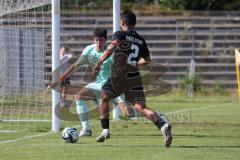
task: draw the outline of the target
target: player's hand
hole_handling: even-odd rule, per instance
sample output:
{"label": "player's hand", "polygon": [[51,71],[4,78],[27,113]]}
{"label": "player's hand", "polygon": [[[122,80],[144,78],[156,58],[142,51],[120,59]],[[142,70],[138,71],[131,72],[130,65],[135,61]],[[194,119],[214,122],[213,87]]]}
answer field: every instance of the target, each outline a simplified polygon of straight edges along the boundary
{"label": "player's hand", "polygon": [[48,85],[47,90],[53,89],[57,87],[61,82],[62,81],[54,81],[56,82],[52,82],[52,83]]}
{"label": "player's hand", "polygon": [[104,62],[100,59],[96,64],[94,68],[93,66],[92,73],[95,77],[98,75],[98,74],[101,68],[101,64]]}
{"label": "player's hand", "polygon": [[97,76],[100,70],[100,65],[97,64],[94,68],[93,66],[92,73],[95,77],[96,76]]}

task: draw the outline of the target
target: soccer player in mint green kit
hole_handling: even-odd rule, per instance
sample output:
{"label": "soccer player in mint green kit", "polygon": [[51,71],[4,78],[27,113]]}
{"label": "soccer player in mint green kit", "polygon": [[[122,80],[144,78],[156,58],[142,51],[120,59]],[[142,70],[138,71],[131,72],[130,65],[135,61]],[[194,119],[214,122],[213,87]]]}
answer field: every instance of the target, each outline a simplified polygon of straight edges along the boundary
{"label": "soccer player in mint green kit", "polygon": [[[86,105],[86,100],[93,100],[99,103],[99,98],[102,86],[110,76],[111,72],[112,64],[112,57],[110,57],[103,63],[101,71],[98,74],[95,82],[90,83],[80,90],[75,96],[77,111],[80,116],[82,127],[82,129],[79,136],[91,136],[92,134],[91,127],[87,116],[88,110],[87,103]],[[54,88],[62,81],[63,81],[71,75],[76,69],[85,64],[87,64],[91,66],[95,66],[95,65],[101,57],[103,53],[106,48],[107,32],[105,29],[101,29],[97,28],[98,29],[95,29],[93,37],[94,37],[94,44],[88,45],[90,46],[85,47],[79,59],[62,74],[59,81],[53,83],[48,87],[53,88]],[[113,100],[113,102],[119,104],[120,108],[124,114],[128,116],[132,116],[133,115],[133,111],[130,107],[130,106],[125,103],[124,104],[125,101],[124,97],[120,96]]]}
{"label": "soccer player in mint green kit", "polygon": [[[110,56],[110,58],[106,60],[102,67],[102,69],[98,74],[96,78],[96,82],[90,83],[75,95],[76,104],[77,106],[77,110],[78,114],[83,114],[88,112],[88,110],[85,99],[98,100],[100,95],[101,89],[102,86],[109,77],[111,72],[112,63],[112,59]],[[106,49],[107,31],[103,29],[96,29],[94,32],[94,41],[95,43],[86,47],[85,48],[82,53],[81,57],[76,61],[75,65],[79,65],[88,64],[92,66],[96,66],[95,65],[101,57],[105,49]],[[91,136],[92,133],[89,122],[85,116],[84,117],[81,122],[82,124],[82,129],[80,133],[80,136]],[[124,102],[123,98],[119,97],[115,99],[116,104],[117,103],[122,103]]]}

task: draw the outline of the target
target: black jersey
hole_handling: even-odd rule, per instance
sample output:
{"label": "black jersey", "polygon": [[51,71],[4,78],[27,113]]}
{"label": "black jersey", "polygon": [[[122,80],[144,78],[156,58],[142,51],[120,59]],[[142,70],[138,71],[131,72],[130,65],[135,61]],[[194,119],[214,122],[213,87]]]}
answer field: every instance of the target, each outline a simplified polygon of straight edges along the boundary
{"label": "black jersey", "polygon": [[149,57],[150,55],[149,50],[144,39],[135,31],[118,31],[113,34],[113,36],[112,40],[119,40],[120,44],[117,48],[114,53],[113,59],[113,63],[112,76],[115,77],[123,77],[128,76],[125,74],[129,74],[126,72],[136,72],[138,71],[136,65],[140,58]]}

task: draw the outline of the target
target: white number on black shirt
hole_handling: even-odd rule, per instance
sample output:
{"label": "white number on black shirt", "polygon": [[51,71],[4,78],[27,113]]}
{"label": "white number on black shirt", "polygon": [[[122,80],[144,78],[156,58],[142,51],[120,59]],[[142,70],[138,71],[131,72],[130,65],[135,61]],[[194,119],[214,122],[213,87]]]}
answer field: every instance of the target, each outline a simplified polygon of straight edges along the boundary
{"label": "white number on black shirt", "polygon": [[132,51],[133,52],[129,54],[128,58],[128,62],[127,63],[131,65],[136,66],[137,62],[136,60],[133,60],[138,57],[139,51],[139,47],[138,46],[133,44],[131,47]]}

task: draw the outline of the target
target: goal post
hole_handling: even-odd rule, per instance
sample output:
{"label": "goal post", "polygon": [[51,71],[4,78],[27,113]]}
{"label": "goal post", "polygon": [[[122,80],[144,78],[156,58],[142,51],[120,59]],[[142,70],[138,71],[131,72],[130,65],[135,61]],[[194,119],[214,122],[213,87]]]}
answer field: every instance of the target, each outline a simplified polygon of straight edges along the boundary
{"label": "goal post", "polygon": [[[60,66],[60,26],[60,0],[52,0],[52,71],[53,71],[58,67]],[[54,90],[52,90],[52,131],[55,132],[59,131],[60,129],[60,120],[56,113],[57,109],[57,105],[60,101],[60,93]],[[53,81],[57,80],[58,78],[54,73],[55,76],[52,77]]]}
{"label": "goal post", "polygon": [[[113,0],[113,33],[120,30],[120,12],[121,4],[121,0]],[[118,120],[120,115],[120,113],[121,111],[119,106],[115,106],[113,110],[113,120]]]}
{"label": "goal post", "polygon": [[240,54],[238,49],[235,49],[235,55],[236,69],[237,80],[238,90],[238,95],[240,101]]}

